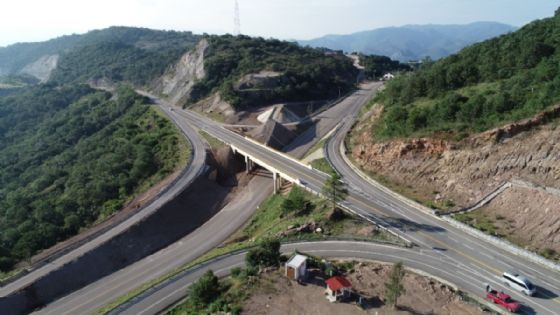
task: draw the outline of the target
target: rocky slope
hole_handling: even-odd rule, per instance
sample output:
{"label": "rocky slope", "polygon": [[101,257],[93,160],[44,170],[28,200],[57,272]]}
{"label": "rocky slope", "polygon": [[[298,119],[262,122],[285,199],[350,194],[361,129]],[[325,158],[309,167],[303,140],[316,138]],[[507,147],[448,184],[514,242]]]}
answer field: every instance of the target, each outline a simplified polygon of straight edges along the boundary
{"label": "rocky slope", "polygon": [[204,68],[204,57],[208,47],[208,41],[204,39],[198,43],[194,49],[184,54],[179,61],[174,65],[160,78],[156,81],[153,88],[154,92],[165,95],[173,104],[179,104],[183,103],[189,98],[193,87],[197,80],[200,80],[204,78],[206,74]]}
{"label": "rocky slope", "polygon": [[560,136],[557,120],[550,123],[545,123],[559,114],[560,110],[556,107],[547,114],[541,114],[531,119],[501,127],[469,138],[460,142],[431,139],[401,139],[383,142],[376,142],[371,135],[371,126],[379,116],[375,114],[367,116],[356,126],[352,136],[352,157],[364,169],[380,175],[401,186],[406,186],[415,190],[426,199],[441,199],[452,200],[457,207],[470,205],[505,181],[512,179],[522,179],[542,186],[560,187],[560,146],[557,142]]}
{"label": "rocky slope", "polygon": [[58,53],[53,55],[46,55],[41,57],[36,61],[25,66],[20,72],[22,74],[26,74],[39,79],[41,83],[48,81],[52,72],[56,67],[58,63],[59,57]]}

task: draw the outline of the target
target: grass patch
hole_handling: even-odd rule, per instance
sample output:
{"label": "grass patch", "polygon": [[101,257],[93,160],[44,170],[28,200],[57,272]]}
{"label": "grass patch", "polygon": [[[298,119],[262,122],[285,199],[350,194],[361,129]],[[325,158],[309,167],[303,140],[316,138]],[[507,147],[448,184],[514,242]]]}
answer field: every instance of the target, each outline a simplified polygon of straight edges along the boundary
{"label": "grass patch", "polygon": [[453,216],[457,220],[461,222],[476,228],[484,232],[496,236],[501,237],[503,236],[498,230],[494,223],[495,221],[494,219],[490,218],[482,212],[477,210],[469,212],[457,214]]}
{"label": "grass patch", "polygon": [[313,168],[328,174],[335,172],[335,171],[330,164],[325,158],[320,158],[322,159],[317,159],[311,162],[311,165]]}

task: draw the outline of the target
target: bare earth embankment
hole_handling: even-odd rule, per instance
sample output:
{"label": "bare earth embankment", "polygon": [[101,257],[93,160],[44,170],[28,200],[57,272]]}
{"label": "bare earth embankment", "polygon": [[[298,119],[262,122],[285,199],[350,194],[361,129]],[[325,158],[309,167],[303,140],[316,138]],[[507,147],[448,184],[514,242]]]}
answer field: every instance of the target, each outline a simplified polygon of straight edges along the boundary
{"label": "bare earth embankment", "polygon": [[[505,182],[518,179],[534,184],[559,189],[560,185],[560,130],[558,120],[560,110],[558,106],[546,113],[540,114],[530,119],[514,123],[479,134],[460,141],[428,138],[379,141],[372,136],[372,128],[379,116],[379,107],[375,108],[356,125],[351,136],[351,156],[355,163],[374,177],[397,191],[431,206],[445,209],[457,209],[472,205]],[[488,206],[478,211],[493,217],[497,225],[503,225],[502,235],[522,246],[526,246],[540,252],[548,248],[556,249],[558,242],[558,229],[560,217],[560,204],[555,196],[545,192],[540,193],[528,192],[510,188],[501,196]],[[500,220],[495,220],[495,216],[499,216]]]}
{"label": "bare earth embankment", "polygon": [[398,309],[394,310],[383,302],[385,298],[385,288],[384,284],[388,279],[391,269],[391,265],[367,262],[355,264],[354,271],[347,275],[348,280],[352,283],[354,290],[367,298],[369,307],[362,309],[354,303],[331,303],[326,299],[324,294],[325,288],[320,279],[315,278],[312,284],[301,285],[286,278],[278,272],[263,274],[259,283],[259,293],[254,295],[243,304],[243,314],[255,315],[266,314],[277,315],[294,314],[317,314],[328,315],[351,314],[377,314],[381,315],[412,314],[470,315],[483,314],[478,306],[464,302],[452,289],[430,278],[407,272],[403,280],[403,285],[407,292],[398,299]]}

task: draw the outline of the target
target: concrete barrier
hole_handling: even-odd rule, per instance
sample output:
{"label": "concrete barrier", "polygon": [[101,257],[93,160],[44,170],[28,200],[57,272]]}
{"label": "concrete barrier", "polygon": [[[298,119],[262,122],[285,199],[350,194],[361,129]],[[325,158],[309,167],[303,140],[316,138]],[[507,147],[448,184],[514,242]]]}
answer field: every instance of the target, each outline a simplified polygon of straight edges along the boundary
{"label": "concrete barrier", "polygon": [[449,216],[443,216],[440,218],[447,222],[451,225],[466,232],[471,235],[475,237],[488,242],[494,245],[518,256],[523,257],[535,263],[537,263],[547,267],[553,270],[560,272],[560,265],[553,262],[533,252],[524,249],[520,247],[509,242],[509,241],[492,236],[461,222],[460,222]]}

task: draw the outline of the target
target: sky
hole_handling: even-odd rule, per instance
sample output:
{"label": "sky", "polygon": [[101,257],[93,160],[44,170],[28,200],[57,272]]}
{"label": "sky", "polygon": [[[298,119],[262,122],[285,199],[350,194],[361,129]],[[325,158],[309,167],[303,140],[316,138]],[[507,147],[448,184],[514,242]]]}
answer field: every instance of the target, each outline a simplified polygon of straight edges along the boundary
{"label": "sky", "polygon": [[[517,26],[521,26],[533,20],[551,16],[560,5],[560,0],[239,0],[241,31],[245,35],[291,39],[308,39],[330,34],[345,34],[382,27],[412,24],[464,24],[477,21],[495,21]],[[80,33],[116,25],[217,34],[232,33],[234,29],[234,0],[0,0],[0,47],[18,42],[41,41],[67,34]]]}

